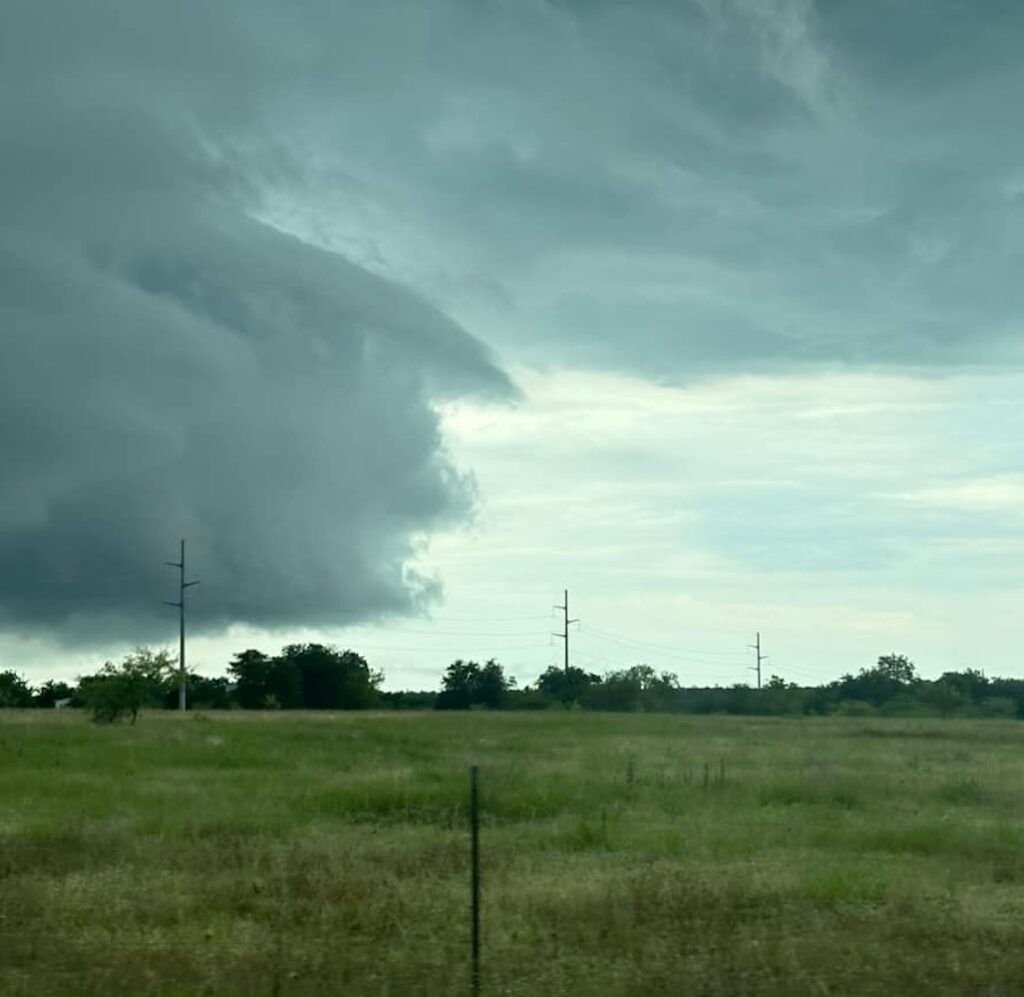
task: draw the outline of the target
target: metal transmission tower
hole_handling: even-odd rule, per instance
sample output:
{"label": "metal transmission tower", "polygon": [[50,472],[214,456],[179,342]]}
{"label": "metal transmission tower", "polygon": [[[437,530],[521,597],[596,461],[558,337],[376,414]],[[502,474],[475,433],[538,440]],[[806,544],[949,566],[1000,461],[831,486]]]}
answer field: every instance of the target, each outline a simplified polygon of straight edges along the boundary
{"label": "metal transmission tower", "polygon": [[767,656],[761,653],[761,634],[757,631],[755,644],[747,645],[756,652],[756,665],[748,669],[756,672],[757,680],[757,688],[761,690],[762,682],[762,672],[761,667],[763,661],[767,660]]}
{"label": "metal transmission tower", "polygon": [[568,590],[564,590],[564,603],[560,605],[556,605],[554,608],[563,610],[564,617],[563,632],[559,634],[557,633],[551,635],[564,640],[564,669],[567,674],[569,667],[569,624],[579,622],[579,619],[569,619],[569,609]]}
{"label": "metal transmission tower", "polygon": [[179,700],[178,707],[180,711],[186,711],[186,657],[185,634],[185,590],[193,586],[199,584],[199,580],[185,581],[185,539],[180,540],[180,562],[164,562],[169,566],[179,568],[179,601],[175,602],[164,601],[168,605],[179,607],[180,640],[179,649]]}

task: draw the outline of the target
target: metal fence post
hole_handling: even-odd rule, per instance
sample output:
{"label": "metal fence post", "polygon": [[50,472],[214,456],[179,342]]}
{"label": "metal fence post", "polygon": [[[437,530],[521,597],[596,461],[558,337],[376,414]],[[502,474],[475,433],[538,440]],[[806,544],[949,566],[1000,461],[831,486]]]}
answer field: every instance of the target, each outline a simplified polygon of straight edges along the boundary
{"label": "metal fence post", "polygon": [[480,991],[480,881],[479,858],[479,810],[478,765],[470,765],[470,820],[471,842],[471,992],[476,997]]}

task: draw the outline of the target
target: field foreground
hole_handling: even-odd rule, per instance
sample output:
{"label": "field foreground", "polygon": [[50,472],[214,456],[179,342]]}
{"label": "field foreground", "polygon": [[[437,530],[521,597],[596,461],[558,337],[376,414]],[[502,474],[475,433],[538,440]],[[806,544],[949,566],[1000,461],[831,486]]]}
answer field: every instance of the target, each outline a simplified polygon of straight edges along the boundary
{"label": "field foreground", "polygon": [[146,714],[134,726],[95,727],[72,713],[0,712],[0,993],[451,994],[469,992],[467,765],[479,762],[482,800],[483,994],[1020,994],[1024,986],[1024,727],[1015,722],[773,719],[583,714]]}

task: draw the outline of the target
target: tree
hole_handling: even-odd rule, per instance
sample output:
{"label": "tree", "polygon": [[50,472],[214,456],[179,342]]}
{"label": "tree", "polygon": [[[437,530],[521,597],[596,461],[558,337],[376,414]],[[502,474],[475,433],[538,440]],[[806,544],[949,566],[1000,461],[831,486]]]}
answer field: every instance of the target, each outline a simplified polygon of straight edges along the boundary
{"label": "tree", "polygon": [[679,685],[677,676],[672,673],[658,674],[650,665],[638,664],[624,670],[612,671],[606,674],[600,684],[589,687],[585,704],[596,708],[619,711],[662,710],[670,708],[678,697]]}
{"label": "tree", "polygon": [[243,708],[252,709],[262,708],[270,692],[272,660],[269,656],[255,649],[249,649],[236,654],[227,669],[235,684],[234,697]]}
{"label": "tree", "polygon": [[458,659],[447,668],[442,680],[442,690],[437,699],[436,708],[457,710],[480,706],[496,709],[503,708],[508,691],[514,686],[514,680],[507,678],[501,665],[495,659],[489,659],[482,667],[478,662]]}
{"label": "tree", "polygon": [[515,686],[515,679],[505,676],[502,666],[493,659],[489,659],[480,670],[477,681],[474,705],[480,705],[492,709],[500,709],[504,706],[507,692]]}
{"label": "tree", "polygon": [[24,708],[32,705],[32,691],[24,679],[11,670],[0,672],[0,708]]}
{"label": "tree", "polygon": [[257,650],[250,649],[236,655],[228,667],[229,672],[235,680],[235,698],[240,705],[249,709],[278,708],[298,708],[303,705],[301,676],[296,662],[282,657],[271,657]]}
{"label": "tree", "polygon": [[677,707],[680,700],[681,687],[677,674],[669,672],[663,672],[654,675],[650,668],[651,676],[644,681],[643,704],[644,709],[654,711],[669,711]]}
{"label": "tree", "polygon": [[641,707],[642,682],[632,669],[609,671],[604,675],[601,684],[588,688],[585,703],[589,707],[603,710],[622,711],[638,711]]}
{"label": "tree", "polygon": [[988,680],[987,685],[986,697],[991,696],[1010,699],[1017,704],[1017,714],[1024,717],[1024,681],[1017,679],[999,678]]}
{"label": "tree", "polygon": [[879,657],[875,670],[879,673],[898,685],[907,686],[913,684],[916,679],[914,664],[903,654],[890,653]]}
{"label": "tree", "polygon": [[74,690],[67,682],[48,680],[36,692],[34,698],[34,705],[41,708],[53,708],[58,701],[72,699],[74,695]]}
{"label": "tree", "polygon": [[938,681],[943,683],[955,690],[963,700],[974,703],[979,702],[989,694],[990,682],[983,672],[973,669],[967,669],[962,672],[945,672]]}
{"label": "tree", "polygon": [[951,715],[970,703],[956,683],[948,678],[947,673],[937,680],[928,684],[921,694],[922,701],[933,707],[944,717]]}
{"label": "tree", "polygon": [[469,709],[473,702],[474,689],[479,671],[479,663],[457,659],[448,666],[442,679],[442,689],[435,708],[451,710]]}
{"label": "tree", "polygon": [[382,673],[373,671],[362,656],[351,650],[340,651],[333,646],[312,643],[286,645],[275,658],[253,649],[238,653],[227,668],[235,682],[234,697],[243,708],[363,709],[376,701],[383,678]]}
{"label": "tree", "polygon": [[1016,716],[1018,711],[1017,704],[1013,699],[1006,697],[985,697],[980,704],[980,710],[982,715],[988,717],[995,717],[1008,718]]}
{"label": "tree", "polygon": [[289,645],[283,648],[278,660],[284,665],[295,669],[299,677],[302,705],[308,709],[363,709],[369,707],[376,699],[379,687],[383,679],[382,673],[372,671],[364,658],[352,650],[340,651],[332,646],[312,643]]}
{"label": "tree", "polygon": [[[224,677],[208,677],[189,672],[187,676],[188,702],[189,709],[227,709],[230,705],[230,698],[228,690],[228,680]],[[178,700],[176,688],[171,688],[171,701],[164,704],[169,708],[176,708]]]}
{"label": "tree", "polygon": [[781,715],[789,713],[803,713],[807,703],[807,698],[804,691],[795,683],[788,682],[782,678],[773,674],[761,690],[756,691],[754,700],[755,712],[770,715]]}
{"label": "tree", "polygon": [[837,685],[837,692],[840,700],[854,700],[865,701],[879,707],[898,694],[907,692],[918,683],[914,665],[905,655],[891,653],[879,657],[876,665],[870,669],[862,669],[856,677],[847,674],[842,677]]}
{"label": "tree", "polygon": [[84,677],[79,684],[80,692],[95,722],[111,723],[128,716],[134,725],[139,710],[145,706],[159,705],[172,681],[175,673],[175,664],[167,651],[154,652],[146,648],[139,648],[117,665],[107,661],[96,675]]}
{"label": "tree", "polygon": [[543,693],[567,706],[580,703],[590,687],[598,684],[602,681],[598,675],[589,673],[573,665],[567,669],[551,665],[537,680],[537,688]]}

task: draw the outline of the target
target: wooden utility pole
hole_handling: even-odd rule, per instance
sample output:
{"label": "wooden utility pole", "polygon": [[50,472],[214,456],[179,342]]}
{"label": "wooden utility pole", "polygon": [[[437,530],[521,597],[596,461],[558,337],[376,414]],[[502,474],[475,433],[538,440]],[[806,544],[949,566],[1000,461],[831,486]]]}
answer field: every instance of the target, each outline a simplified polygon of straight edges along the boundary
{"label": "wooden utility pole", "polygon": [[569,609],[568,590],[564,590],[564,600],[563,604],[554,606],[554,608],[563,610],[563,629],[562,633],[552,635],[564,640],[564,669],[567,674],[569,667],[569,624],[579,622],[579,619],[569,619]]}
{"label": "wooden utility pole", "polygon": [[761,654],[761,639],[760,632],[756,632],[756,643],[748,646],[756,651],[756,665],[749,670],[756,671],[757,684],[757,688],[761,690],[762,682],[762,662],[768,657]]}
{"label": "wooden utility pole", "polygon": [[169,566],[179,568],[179,600],[175,602],[165,602],[165,604],[179,607],[179,664],[178,668],[179,688],[178,707],[180,711],[185,711],[187,707],[186,698],[186,651],[185,628],[185,590],[193,586],[199,584],[199,580],[185,581],[185,539],[180,539],[180,562],[164,562]]}

